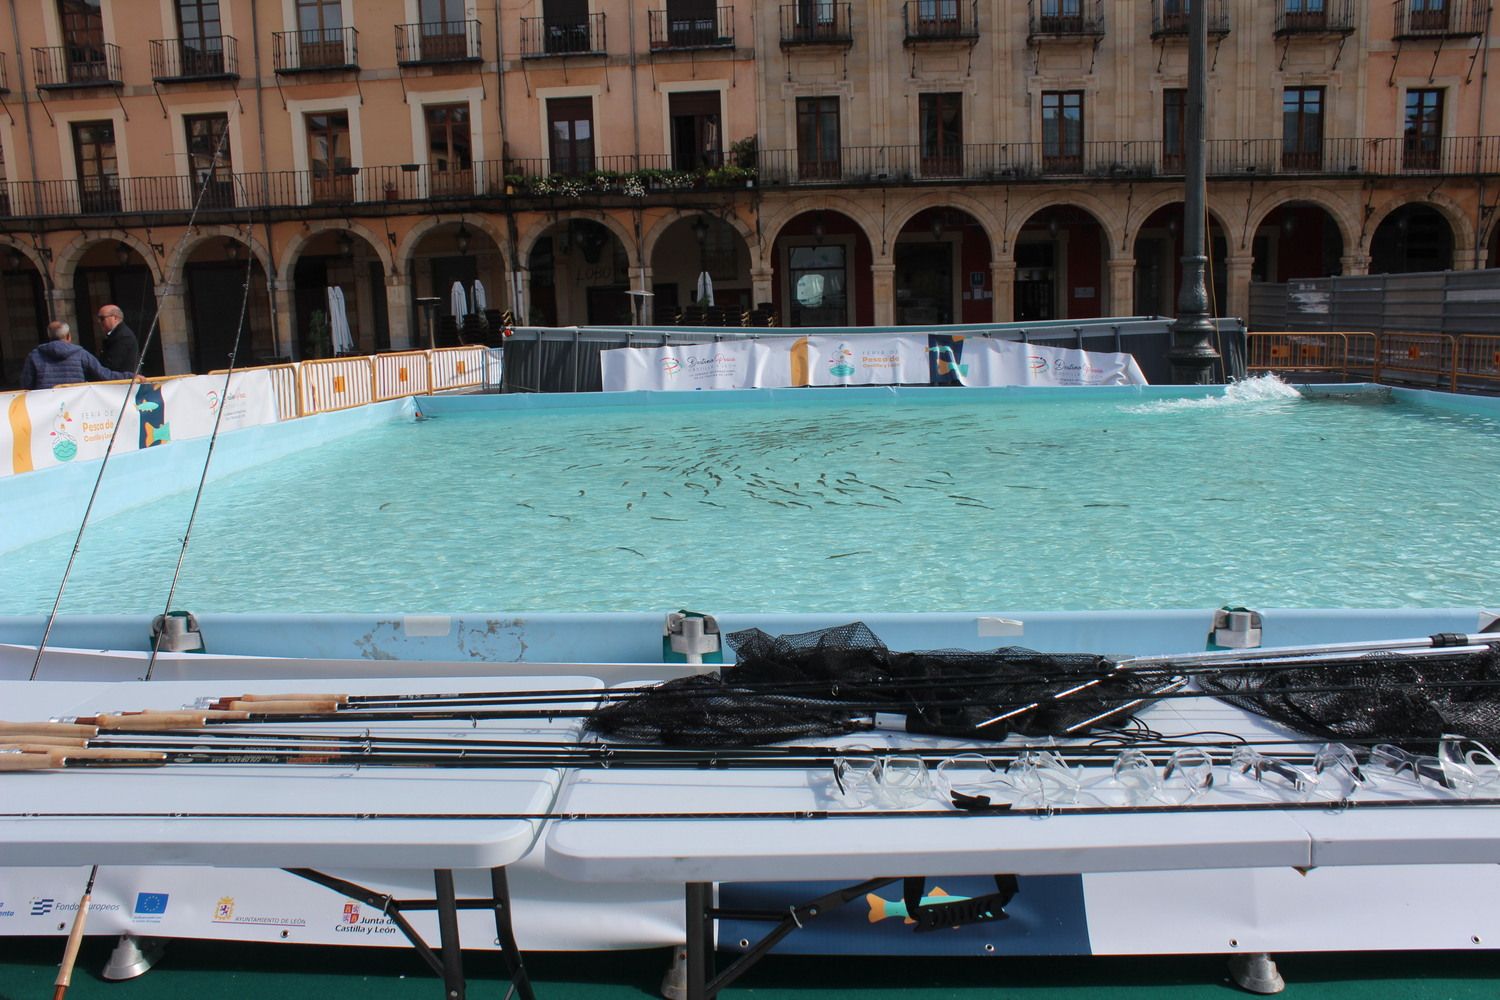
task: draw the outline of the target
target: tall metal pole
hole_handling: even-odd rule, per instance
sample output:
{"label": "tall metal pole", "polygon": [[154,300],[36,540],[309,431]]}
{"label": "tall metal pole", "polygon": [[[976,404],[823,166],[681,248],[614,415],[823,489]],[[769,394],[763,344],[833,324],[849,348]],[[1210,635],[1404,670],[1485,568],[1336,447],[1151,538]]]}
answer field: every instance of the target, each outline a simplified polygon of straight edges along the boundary
{"label": "tall metal pole", "polygon": [[1186,130],[1186,167],[1181,284],[1178,300],[1178,317],[1171,327],[1171,344],[1168,354],[1173,384],[1210,384],[1213,380],[1213,365],[1220,358],[1211,341],[1216,329],[1210,319],[1206,281],[1207,258],[1205,252],[1206,178],[1205,134],[1207,91],[1207,8],[1210,0],[1190,0],[1189,79]]}

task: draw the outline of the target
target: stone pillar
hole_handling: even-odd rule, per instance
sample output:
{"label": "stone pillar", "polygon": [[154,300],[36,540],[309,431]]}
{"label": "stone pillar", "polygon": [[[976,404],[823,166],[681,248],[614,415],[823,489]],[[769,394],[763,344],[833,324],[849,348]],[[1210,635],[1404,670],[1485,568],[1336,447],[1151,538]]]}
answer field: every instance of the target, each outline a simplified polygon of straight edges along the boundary
{"label": "stone pillar", "polygon": [[1341,275],[1365,275],[1369,274],[1370,257],[1365,253],[1340,256]]}
{"label": "stone pillar", "polygon": [[1134,294],[1135,260],[1132,256],[1111,257],[1107,262],[1109,278],[1109,297],[1102,310],[1103,316],[1128,316],[1134,314]]}
{"label": "stone pillar", "polygon": [[1473,246],[1455,248],[1453,255],[1453,270],[1461,271],[1474,269],[1480,265],[1477,263],[1479,255]]}
{"label": "stone pillar", "polygon": [[[634,266],[629,269],[629,291],[634,292],[641,290],[651,291],[653,280],[652,269],[648,266]],[[650,325],[654,323],[655,311],[654,298],[650,296],[632,296],[633,314],[639,315],[639,325]],[[664,316],[663,323],[668,320]]]}
{"label": "stone pillar", "polygon": [[992,261],[990,265],[993,294],[992,309],[992,321],[998,323],[1014,322],[1014,287],[1017,268],[1014,257]]}
{"label": "stone pillar", "polygon": [[774,300],[774,273],[772,267],[767,266],[763,267],[752,267],[750,274],[752,285],[752,308],[763,302],[768,304]]}
{"label": "stone pillar", "polygon": [[412,327],[412,302],[411,287],[403,274],[387,274],[385,288],[387,321],[391,349],[397,351],[413,349],[414,344]]}
{"label": "stone pillar", "polygon": [[509,304],[517,325],[530,325],[531,295],[529,270],[522,269],[513,272],[512,280],[514,284],[513,296]]}
{"label": "stone pillar", "polygon": [[268,288],[272,301],[275,314],[275,337],[278,353],[282,356],[297,360],[301,358],[300,347],[297,341],[293,291],[293,287],[290,281],[285,282],[279,280],[268,280]]}
{"label": "stone pillar", "polygon": [[[162,352],[164,374],[181,374],[193,371],[183,283],[173,284],[162,284],[155,286],[158,315],[158,331]],[[236,358],[236,368],[250,364],[248,358]],[[242,345],[242,350],[249,349],[247,343]]]}
{"label": "stone pillar", "polygon": [[1222,309],[1225,315],[1248,321],[1250,305],[1250,288],[1254,258],[1250,253],[1241,255],[1231,255],[1226,258],[1227,283],[1226,300]]}
{"label": "stone pillar", "polygon": [[[75,342],[79,338],[74,289],[70,287],[54,287],[46,291],[47,305],[50,321],[58,321],[66,323],[75,331]],[[38,331],[39,335],[45,336],[44,332]]]}
{"label": "stone pillar", "polygon": [[873,325],[878,326],[891,326],[895,324],[895,312],[894,263],[888,260],[876,260],[872,266],[873,288]]}

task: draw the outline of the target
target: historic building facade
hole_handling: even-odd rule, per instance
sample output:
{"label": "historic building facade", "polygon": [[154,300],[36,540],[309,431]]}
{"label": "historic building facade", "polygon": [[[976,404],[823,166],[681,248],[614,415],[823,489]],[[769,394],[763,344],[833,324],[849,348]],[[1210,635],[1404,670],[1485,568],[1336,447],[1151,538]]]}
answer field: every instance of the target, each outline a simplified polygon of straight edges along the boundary
{"label": "historic building facade", "polygon": [[[71,321],[90,345],[97,306],[116,301],[139,333],[160,317],[148,371],[207,371],[225,365],[247,301],[240,363],[332,352],[327,289],[340,288],[356,350],[366,352],[492,336],[501,310],[547,325],[667,322],[695,304],[707,274],[719,321],[761,305],[789,325],[991,322],[1174,312],[1180,247],[1188,0],[908,0],[877,5],[838,0],[721,5],[715,0],[532,0],[517,5],[436,0],[7,0],[0,80],[0,384],[10,384],[49,317]],[[1500,169],[1500,103],[1489,98],[1490,17],[1486,0],[1206,0],[1210,20],[1209,221],[1215,311],[1244,315],[1252,280],[1494,265]],[[472,318],[454,321],[449,300],[460,287]],[[441,299],[431,331],[417,301]]]}

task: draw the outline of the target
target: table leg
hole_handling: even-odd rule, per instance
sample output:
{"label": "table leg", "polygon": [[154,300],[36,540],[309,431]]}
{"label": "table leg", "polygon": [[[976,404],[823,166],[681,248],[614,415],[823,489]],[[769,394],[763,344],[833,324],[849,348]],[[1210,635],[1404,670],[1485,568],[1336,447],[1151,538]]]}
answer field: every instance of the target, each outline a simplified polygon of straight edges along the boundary
{"label": "table leg", "polygon": [[685,890],[687,971],[686,994],[687,1000],[708,1000],[707,984],[712,976],[713,950],[713,920],[709,912],[712,899],[712,883],[688,883]]}
{"label": "table leg", "polygon": [[446,1000],[465,1000],[465,984],[463,970],[454,881],[451,870],[440,869],[434,871],[435,889],[440,942],[439,947]]}
{"label": "table leg", "polygon": [[534,1000],[533,990],[514,936],[507,876],[504,868],[492,868],[491,872],[492,892],[491,900],[495,919],[497,941],[510,974],[511,982],[521,1000]]}

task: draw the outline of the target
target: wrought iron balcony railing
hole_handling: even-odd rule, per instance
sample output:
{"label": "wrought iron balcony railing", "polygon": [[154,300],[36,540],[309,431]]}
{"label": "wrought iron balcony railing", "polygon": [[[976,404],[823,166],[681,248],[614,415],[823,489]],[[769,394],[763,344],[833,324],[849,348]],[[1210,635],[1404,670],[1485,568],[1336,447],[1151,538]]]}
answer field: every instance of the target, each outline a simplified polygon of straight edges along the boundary
{"label": "wrought iron balcony railing", "polygon": [[903,18],[905,29],[904,41],[906,45],[950,41],[970,41],[979,38],[977,0],[908,0],[903,6]]}
{"label": "wrought iron balcony railing", "polygon": [[359,68],[357,28],[341,28],[315,29],[273,33],[273,68],[277,74],[290,74],[343,70],[355,70]]}
{"label": "wrought iron balcony railing", "polygon": [[[488,201],[507,195],[565,200],[592,197],[637,198],[746,187],[1001,184],[1084,178],[1107,182],[1180,176],[1185,166],[1181,152],[1158,141],[1089,141],[1067,147],[1036,143],[980,143],[927,151],[921,145],[845,147],[826,157],[791,149],[759,150],[754,168],[728,164],[695,172],[673,171],[669,154],[597,156],[567,172],[543,157],[480,161],[440,171],[421,163],[318,170],[233,173],[226,171],[155,177],[92,177],[79,180],[15,181],[0,183],[0,216],[18,218],[54,217],[116,224],[120,215],[174,216],[185,219],[195,204],[212,218],[253,210],[285,210],[299,214],[316,205],[343,213],[362,206],[385,213],[392,203],[404,203],[415,213],[434,201]],[[1500,135],[1427,140],[1342,138],[1288,147],[1282,139],[1210,140],[1206,168],[1214,178],[1421,176],[1500,176]]]}
{"label": "wrought iron balcony railing", "polygon": [[58,46],[32,48],[36,83],[38,89],[58,89],[95,86],[123,86],[120,47],[110,43],[87,41]]}
{"label": "wrought iron balcony railing", "polygon": [[1395,25],[1394,38],[1398,40],[1429,38],[1472,37],[1484,35],[1489,6],[1487,0],[1397,0],[1395,7]]}
{"label": "wrought iron balcony railing", "polygon": [[398,66],[410,66],[482,61],[481,26],[479,20],[456,20],[395,25],[395,40]]}
{"label": "wrought iron balcony railing", "polygon": [[150,53],[152,77],[157,83],[238,78],[237,43],[233,36],[212,36],[198,39],[159,39],[150,41]]}
{"label": "wrought iron balcony railing", "polygon": [[521,52],[523,58],[539,58],[584,55],[603,55],[606,51],[605,14],[601,12],[565,19],[541,17],[521,18]]}
{"label": "wrought iron balcony railing", "polygon": [[1050,38],[1099,38],[1105,35],[1105,19],[1103,0],[1028,0],[1029,39]]}
{"label": "wrought iron balcony railing", "polygon": [[3,52],[0,52],[0,94],[8,94],[10,90],[8,82],[7,64]]}
{"label": "wrought iron balcony railing", "polygon": [[852,4],[847,2],[830,2],[826,0],[804,0],[796,4],[784,5],[780,8],[780,43],[782,47],[805,45],[826,45],[848,47],[853,45]]}
{"label": "wrought iron balcony railing", "polygon": [[1207,3],[1207,25],[1209,35],[1222,37],[1230,33],[1230,18],[1224,0],[1152,0],[1152,39],[1176,36],[1187,36],[1190,27],[1192,7],[1195,2]]}
{"label": "wrought iron balcony railing", "polygon": [[734,8],[730,6],[656,10],[648,11],[649,46],[652,51],[663,51],[720,48],[733,48],[735,44],[734,23]]}
{"label": "wrought iron balcony railing", "polygon": [[1352,34],[1355,29],[1355,12],[1353,0],[1282,0],[1276,15],[1274,35],[1280,37],[1299,35],[1319,36]]}

